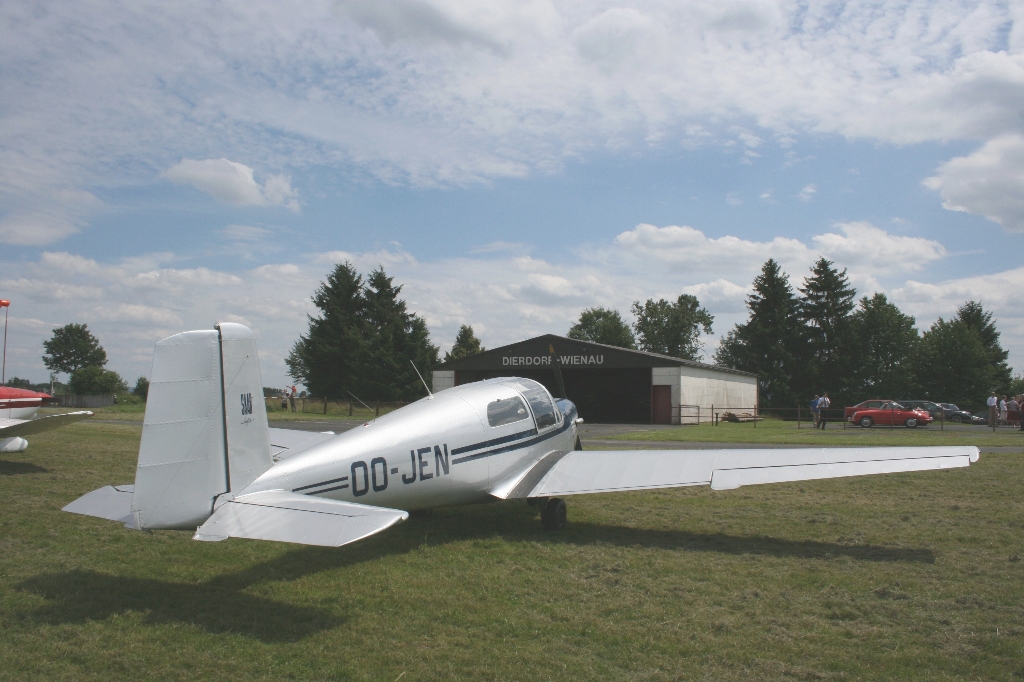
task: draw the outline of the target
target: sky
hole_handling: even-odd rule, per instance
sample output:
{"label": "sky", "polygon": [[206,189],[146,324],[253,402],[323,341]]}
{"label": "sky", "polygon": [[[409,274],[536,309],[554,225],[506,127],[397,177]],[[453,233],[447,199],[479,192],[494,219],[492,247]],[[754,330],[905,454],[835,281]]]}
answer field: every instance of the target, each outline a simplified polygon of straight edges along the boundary
{"label": "sky", "polygon": [[381,265],[400,285],[410,309],[423,316],[442,351],[450,347],[461,324],[470,324],[487,348],[547,333],[564,334],[585,308],[604,305],[628,315],[632,301],[692,294],[716,317],[704,357],[735,324],[744,322],[751,282],[769,256],[780,262],[796,288],[822,255],[844,268],[861,297],[882,291],[925,330],[967,300],[979,300],[993,314],[1017,374],[1024,370],[1024,5],[1005,2],[770,2],[755,0],[692,2],[440,2],[432,0],[129,3],[78,1],[0,3],[0,298],[10,299],[6,376],[48,381],[41,342],[67,322],[87,323],[109,354],[109,366],[130,381],[150,373],[154,342],[175,333],[232,320],[256,331],[266,386],[290,385],[284,359],[316,310],[309,298],[334,265],[349,260],[364,274]]}

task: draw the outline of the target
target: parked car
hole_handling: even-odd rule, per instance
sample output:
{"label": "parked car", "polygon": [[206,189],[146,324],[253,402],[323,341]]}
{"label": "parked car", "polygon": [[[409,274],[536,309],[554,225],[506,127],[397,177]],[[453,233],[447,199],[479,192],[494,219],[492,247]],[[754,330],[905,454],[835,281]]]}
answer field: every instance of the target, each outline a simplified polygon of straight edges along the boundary
{"label": "parked car", "polygon": [[[947,403],[939,403],[942,410],[944,420],[956,423],[975,423],[975,416],[968,411],[959,409],[955,404]],[[987,413],[986,420],[987,422]]]}
{"label": "parked car", "polygon": [[908,428],[914,428],[920,425],[928,425],[933,419],[926,409],[908,409],[901,404],[893,401],[887,401],[877,408],[865,408],[854,412],[850,419],[851,422],[866,428],[876,425],[904,425]]}
{"label": "parked car", "polygon": [[870,399],[862,402],[854,406],[849,406],[844,409],[844,420],[850,420],[854,413],[855,413],[859,410],[870,409],[878,409],[884,404],[891,402],[890,400],[880,399]]}
{"label": "parked car", "polygon": [[972,414],[972,424],[987,425],[988,423],[988,410],[984,411],[979,411]]}
{"label": "parked car", "polygon": [[942,419],[943,408],[938,404],[934,402],[925,400],[899,400],[898,402],[906,408],[924,410],[928,412],[933,420]]}

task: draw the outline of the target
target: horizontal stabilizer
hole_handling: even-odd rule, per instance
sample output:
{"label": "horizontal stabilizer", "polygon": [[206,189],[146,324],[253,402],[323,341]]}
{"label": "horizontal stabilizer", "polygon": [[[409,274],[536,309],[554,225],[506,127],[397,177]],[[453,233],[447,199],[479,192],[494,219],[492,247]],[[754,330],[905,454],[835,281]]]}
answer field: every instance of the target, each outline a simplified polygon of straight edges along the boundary
{"label": "horizontal stabilizer", "polygon": [[332,431],[324,432],[313,432],[294,429],[268,428],[272,455],[275,461],[284,460],[333,438],[336,434]]}
{"label": "horizontal stabilizer", "polygon": [[92,411],[78,411],[69,413],[46,416],[28,420],[0,420],[0,438],[19,437],[35,434],[61,427],[94,415]]}
{"label": "horizontal stabilizer", "polygon": [[977,447],[956,447],[822,448],[792,449],[574,451],[559,459],[528,496],[535,497],[635,490],[710,484],[716,490],[732,489],[745,485],[963,467],[978,460],[979,454]]}
{"label": "horizontal stabilizer", "polygon": [[120,486],[106,486],[88,493],[65,506],[61,511],[97,517],[114,521],[119,521],[128,524],[132,523],[132,502],[134,485],[122,485]]}
{"label": "horizontal stabilizer", "polygon": [[195,540],[218,541],[231,537],[277,541],[311,545],[338,547],[372,535],[408,518],[408,513],[404,511],[318,498],[279,490],[252,493],[237,497],[219,506],[210,518],[199,527],[194,537]]}

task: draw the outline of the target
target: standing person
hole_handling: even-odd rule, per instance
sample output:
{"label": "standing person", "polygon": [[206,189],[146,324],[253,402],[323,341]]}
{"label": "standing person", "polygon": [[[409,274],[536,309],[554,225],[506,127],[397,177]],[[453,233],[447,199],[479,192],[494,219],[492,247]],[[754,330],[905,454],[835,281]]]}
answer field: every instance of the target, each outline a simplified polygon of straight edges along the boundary
{"label": "standing person", "polygon": [[997,410],[998,400],[996,392],[993,390],[991,396],[987,399],[988,413],[988,424],[991,426],[996,424]]}
{"label": "standing person", "polygon": [[296,412],[296,401],[297,391],[296,386],[291,386],[290,389],[289,399],[290,407],[292,412]]}
{"label": "standing person", "polygon": [[822,396],[818,401],[818,408],[819,412],[818,417],[820,428],[824,430],[827,422],[825,410],[830,407],[830,401],[827,392],[823,392]]}
{"label": "standing person", "polygon": [[998,405],[999,412],[998,423],[1001,425],[1005,425],[1007,421],[1007,408],[1006,397],[1004,394],[1000,399]]}
{"label": "standing person", "polygon": [[818,405],[819,401],[819,397],[816,393],[810,402],[810,408],[812,416],[813,424],[813,428],[818,428],[820,415]]}
{"label": "standing person", "polygon": [[1011,396],[1009,401],[1007,403],[1007,418],[1008,422],[1011,427],[1019,427],[1020,423],[1020,404],[1015,396]]}

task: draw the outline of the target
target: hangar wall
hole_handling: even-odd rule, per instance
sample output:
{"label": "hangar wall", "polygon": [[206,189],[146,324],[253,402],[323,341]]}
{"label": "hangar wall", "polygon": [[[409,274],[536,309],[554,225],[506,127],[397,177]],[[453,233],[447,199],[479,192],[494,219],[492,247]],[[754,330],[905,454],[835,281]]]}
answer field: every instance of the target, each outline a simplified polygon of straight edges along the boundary
{"label": "hangar wall", "polygon": [[725,374],[720,371],[689,366],[652,368],[652,385],[668,385],[672,387],[672,423],[690,423],[711,421],[712,408],[718,413],[723,410],[740,411],[755,411],[758,404],[758,377],[735,374]]}

